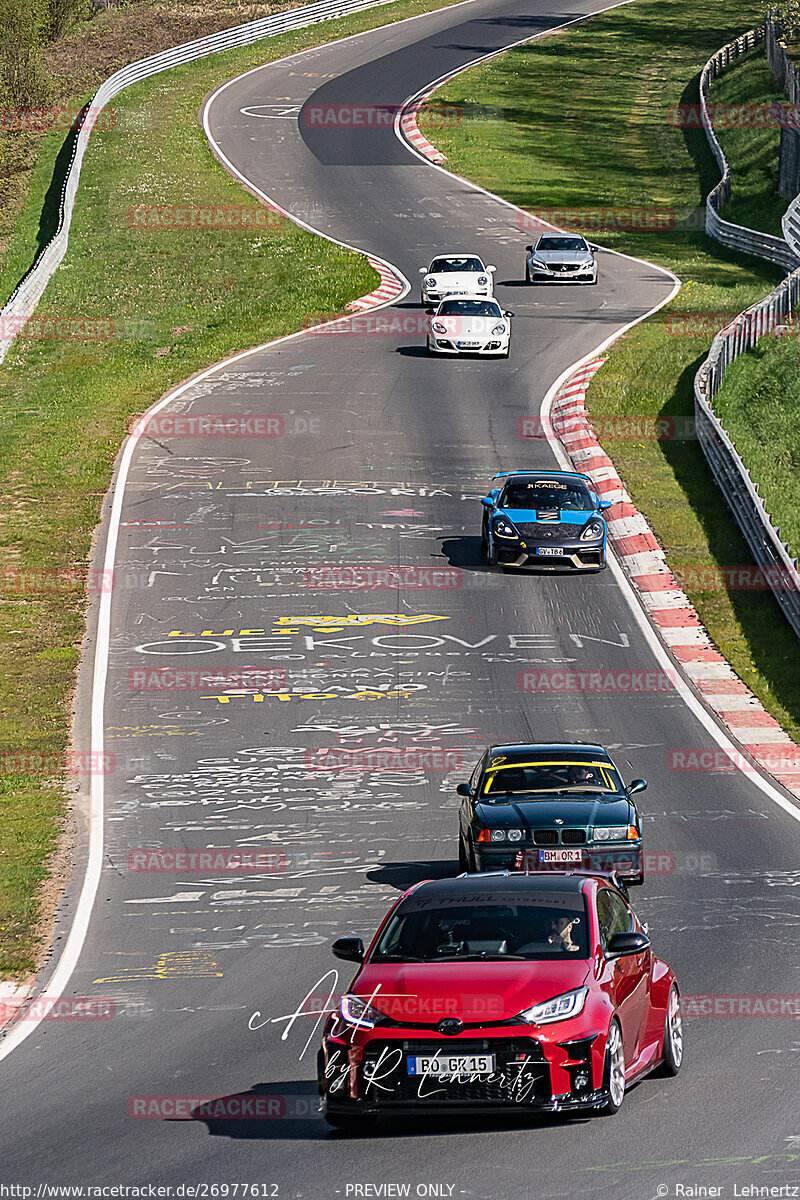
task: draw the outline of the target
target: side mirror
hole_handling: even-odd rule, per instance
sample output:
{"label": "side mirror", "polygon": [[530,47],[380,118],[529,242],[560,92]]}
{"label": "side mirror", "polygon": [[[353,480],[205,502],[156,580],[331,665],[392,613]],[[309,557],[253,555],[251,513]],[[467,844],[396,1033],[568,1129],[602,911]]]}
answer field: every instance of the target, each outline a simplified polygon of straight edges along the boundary
{"label": "side mirror", "polygon": [[497,268],[495,265],[488,265],[485,269],[487,273],[492,273],[496,272]]}
{"label": "side mirror", "polygon": [[534,245],[526,245],[525,249],[526,249],[527,252],[533,252],[534,247],[532,246]]}
{"label": "side mirror", "polygon": [[626,790],[629,796],[645,790],[648,787],[646,779],[639,779],[633,780]]}
{"label": "side mirror", "polygon": [[427,274],[428,272],[427,268],[426,267],[423,267],[419,268],[419,273],[423,275]]}
{"label": "side mirror", "polygon": [[589,242],[587,244],[589,249],[593,252],[596,252],[602,249],[599,245]]}
{"label": "side mirror", "polygon": [[425,314],[428,315],[435,315],[436,310],[432,308],[429,308],[425,310]]}
{"label": "side mirror", "polygon": [[481,498],[481,503],[484,507],[488,509],[492,508],[494,504],[494,500],[490,495],[485,497]]}
{"label": "side mirror", "polygon": [[511,318],[515,315],[513,311],[509,310],[504,310],[503,315],[505,317],[510,319]]}
{"label": "side mirror", "polygon": [[650,945],[650,939],[642,932],[629,932],[627,933],[619,933],[612,936],[608,944],[607,953],[609,957],[618,957],[638,954],[646,950]]}
{"label": "side mirror", "polygon": [[600,500],[598,506],[600,511],[605,511],[609,509],[613,506],[613,502],[608,500]]}
{"label": "side mirror", "polygon": [[365,952],[363,942],[361,938],[353,937],[344,937],[336,940],[331,947],[333,953],[337,958],[358,963],[363,963]]}
{"label": "side mirror", "polygon": [[463,797],[472,797],[472,790],[469,783],[463,782],[457,785],[456,790],[457,794]]}

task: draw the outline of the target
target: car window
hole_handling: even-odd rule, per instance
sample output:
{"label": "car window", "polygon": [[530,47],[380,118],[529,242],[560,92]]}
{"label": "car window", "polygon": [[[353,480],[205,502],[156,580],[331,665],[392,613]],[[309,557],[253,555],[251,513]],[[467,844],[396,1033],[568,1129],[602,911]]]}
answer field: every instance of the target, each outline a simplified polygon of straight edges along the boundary
{"label": "car window", "polygon": [[437,315],[442,316],[455,316],[468,317],[472,316],[501,317],[502,315],[499,305],[495,301],[473,300],[449,300],[441,303]]}
{"label": "car window", "polygon": [[453,256],[434,259],[431,265],[429,273],[434,274],[456,272],[475,272],[482,273],[485,269],[478,257],[459,257]]}
{"label": "car window", "polygon": [[608,888],[603,888],[599,893],[597,899],[597,908],[598,920],[602,949],[606,952],[611,937],[618,933],[625,933],[633,930],[633,923],[631,911],[621,896],[617,893]]}
{"label": "car window", "polygon": [[466,959],[515,957],[535,961],[557,961],[566,958],[586,959],[589,955],[586,911],[583,896],[572,895],[514,898],[510,903],[472,902],[462,896],[421,903],[412,896],[392,915],[370,958],[370,962],[398,960],[446,963]]}
{"label": "car window", "polygon": [[536,245],[536,249],[540,251],[556,251],[563,250],[580,252],[581,251],[587,251],[588,247],[584,239],[580,237],[570,237],[542,236]]}
{"label": "car window", "polygon": [[515,481],[507,483],[499,501],[499,507],[506,509],[566,510],[579,511],[594,511],[596,502],[587,487],[581,483],[571,482],[537,480],[530,482]]}
{"label": "car window", "polygon": [[489,798],[517,794],[556,793],[567,798],[580,799],[588,793],[596,796],[610,795],[619,796],[622,792],[622,785],[618,775],[611,763],[574,760],[570,759],[528,762],[522,760],[504,759],[500,761],[493,759],[487,770],[483,786],[483,796]]}
{"label": "car window", "polygon": [[485,759],[485,754],[479,760],[470,778],[469,784],[474,794],[476,793],[481,773]]}

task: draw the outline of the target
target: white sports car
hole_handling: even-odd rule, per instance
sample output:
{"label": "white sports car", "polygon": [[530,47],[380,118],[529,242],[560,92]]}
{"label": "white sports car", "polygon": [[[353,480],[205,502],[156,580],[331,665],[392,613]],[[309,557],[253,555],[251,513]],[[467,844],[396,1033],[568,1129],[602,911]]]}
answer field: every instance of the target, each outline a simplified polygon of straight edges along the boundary
{"label": "white sports car", "polygon": [[464,295],[489,297],[493,296],[493,281],[492,276],[496,269],[494,265],[485,266],[478,256],[466,254],[446,254],[435,257],[428,268],[420,267],[420,274],[424,276],[421,287],[422,305],[440,301],[449,295]]}
{"label": "white sports car", "polygon": [[528,284],[545,281],[568,282],[572,281],[591,284],[597,284],[598,272],[594,251],[598,248],[584,239],[581,235],[553,234],[548,233],[540,236],[535,245],[527,245],[526,250],[525,280]]}
{"label": "white sports car", "polygon": [[427,310],[430,317],[427,339],[428,354],[471,354],[508,357],[510,344],[512,312],[502,310],[496,299],[487,299],[477,295],[460,298],[452,297],[441,301],[436,309]]}

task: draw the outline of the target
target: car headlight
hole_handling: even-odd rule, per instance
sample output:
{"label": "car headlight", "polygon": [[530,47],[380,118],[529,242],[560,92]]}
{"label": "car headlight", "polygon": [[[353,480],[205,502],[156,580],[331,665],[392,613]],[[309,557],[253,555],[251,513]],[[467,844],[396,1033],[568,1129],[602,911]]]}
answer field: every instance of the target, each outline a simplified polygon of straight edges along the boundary
{"label": "car headlight", "polygon": [[589,257],[580,265],[584,268],[590,268],[594,265],[594,261],[592,257]]}
{"label": "car headlight", "polygon": [[488,283],[488,277],[482,275],[477,278],[477,284],[480,286],[486,286]]}
{"label": "car headlight", "polygon": [[437,334],[444,334],[447,332],[447,328],[442,322],[434,321],[431,326],[433,332]]}
{"label": "car headlight", "polygon": [[583,1010],[588,992],[588,988],[584,986],[575,990],[568,992],[536,1005],[518,1014],[518,1018],[526,1023],[539,1025],[551,1023],[567,1019],[580,1014]]}
{"label": "car headlight", "polygon": [[589,520],[580,536],[580,540],[597,540],[603,537],[604,529],[604,523],[599,520]]}
{"label": "car headlight", "polygon": [[598,841],[609,841],[638,840],[640,835],[635,825],[627,825],[625,826],[615,826],[595,827],[593,833],[593,840]]}
{"label": "car headlight", "polygon": [[545,270],[547,269],[547,264],[540,260],[534,258],[530,260],[530,265],[535,268]]}
{"label": "car headlight", "polygon": [[429,275],[424,278],[424,285],[427,287],[436,287],[436,277]]}
{"label": "car headlight", "polygon": [[514,829],[512,828],[507,831],[508,840],[512,842],[518,842],[523,840],[523,831],[519,829]]}
{"label": "car headlight", "polygon": [[371,1006],[359,997],[352,994],[345,994],[342,998],[340,1005],[340,1013],[343,1020],[347,1023],[358,1028],[369,1029],[385,1020],[384,1014]]}
{"label": "car headlight", "polygon": [[509,520],[503,517],[495,517],[493,524],[493,529],[494,533],[501,537],[512,538],[517,538],[519,535]]}
{"label": "car headlight", "polygon": [[492,330],[492,335],[500,335],[506,333],[506,326],[503,324],[497,324]]}

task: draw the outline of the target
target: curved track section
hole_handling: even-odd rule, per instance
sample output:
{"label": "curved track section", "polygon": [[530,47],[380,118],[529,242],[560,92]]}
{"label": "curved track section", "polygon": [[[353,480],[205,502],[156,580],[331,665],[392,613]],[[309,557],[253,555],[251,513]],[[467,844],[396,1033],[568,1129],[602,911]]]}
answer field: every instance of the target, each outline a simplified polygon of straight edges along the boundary
{"label": "curved track section", "polygon": [[[628,775],[645,775],[648,847],[662,865],[637,896],[637,907],[689,995],[783,995],[796,991],[798,828],[751,777],[668,769],[672,749],[716,747],[719,738],[678,693],[532,695],[518,688],[520,672],[538,667],[653,668],[660,653],[618,571],[582,578],[498,576],[484,571],[478,555],[478,499],[498,468],[553,465],[550,445],[517,438],[518,420],[537,415],[543,396],[566,367],[669,294],[670,280],[649,265],[605,254],[598,288],[527,290],[520,284],[523,235],[509,206],[421,162],[399,143],[392,129],[321,125],[315,113],[400,104],[431,80],[473,59],[591,12],[588,2],[554,13],[544,2],[478,0],[252,70],[217,93],[205,116],[210,135],[233,170],[307,224],[392,263],[410,280],[438,248],[474,248],[497,264],[498,297],[518,314],[508,362],[440,362],[426,358],[416,290],[392,310],[402,327],[298,336],[240,357],[183,386],[166,407],[173,414],[278,415],[282,437],[151,436],[136,446],[123,496],[115,571],[135,585],[114,590],[104,732],[118,768],[106,781],[105,863],[88,933],[67,991],[114,1001],[117,1015],[101,1023],[42,1021],[1,1065],[5,1101],[0,1157],[24,1183],[266,1183],[264,1195],[297,1198],[397,1195],[508,1197],[675,1195],[675,1184],[788,1184],[796,1175],[796,1102],[788,1083],[797,1045],[790,1019],[687,1021],[687,1062],[677,1081],[649,1079],[632,1091],[616,1120],[399,1123],[354,1141],[328,1132],[315,1111],[315,1005],[350,978],[331,976],[330,940],[343,933],[369,934],[399,887],[455,871],[455,784],[486,742],[497,739],[598,739],[614,750]],[[282,872],[232,879],[218,873],[149,874],[129,868],[137,848],[211,846],[283,852]],[[431,569],[426,589],[359,592],[319,588],[329,567],[399,565]],[[161,670],[268,671],[281,691],[147,690]],[[330,770],[311,752],[326,748],[423,750],[430,765],[404,772]],[[272,1120],[196,1117],[142,1097],[227,1097],[268,1106]]]}

